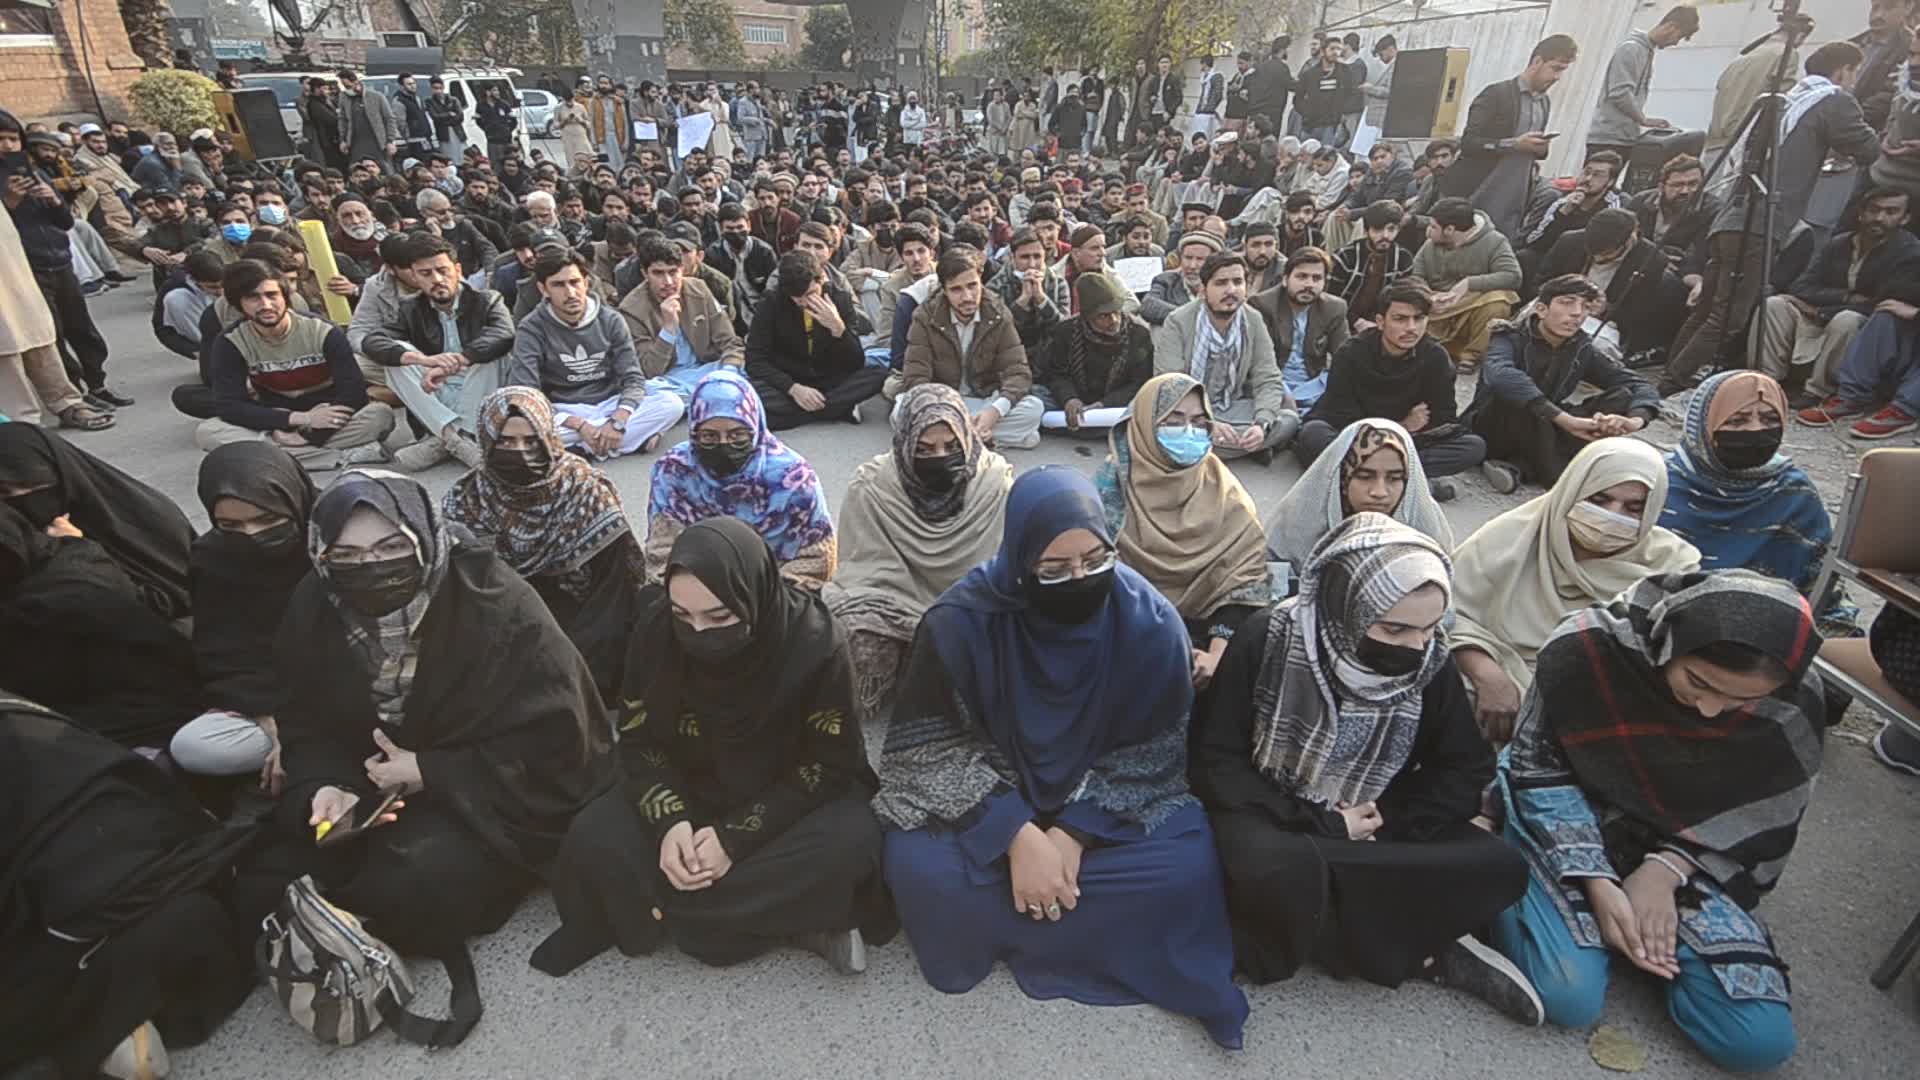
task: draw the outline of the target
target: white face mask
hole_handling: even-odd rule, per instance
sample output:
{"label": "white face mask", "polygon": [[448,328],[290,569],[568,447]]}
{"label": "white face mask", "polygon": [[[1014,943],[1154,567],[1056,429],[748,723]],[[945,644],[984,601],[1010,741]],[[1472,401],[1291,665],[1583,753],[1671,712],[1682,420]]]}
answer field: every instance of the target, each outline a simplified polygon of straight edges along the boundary
{"label": "white face mask", "polygon": [[1567,523],[1571,538],[1580,547],[1590,552],[1605,556],[1615,555],[1632,548],[1639,538],[1642,522],[1638,519],[1607,510],[1583,499],[1568,512]]}

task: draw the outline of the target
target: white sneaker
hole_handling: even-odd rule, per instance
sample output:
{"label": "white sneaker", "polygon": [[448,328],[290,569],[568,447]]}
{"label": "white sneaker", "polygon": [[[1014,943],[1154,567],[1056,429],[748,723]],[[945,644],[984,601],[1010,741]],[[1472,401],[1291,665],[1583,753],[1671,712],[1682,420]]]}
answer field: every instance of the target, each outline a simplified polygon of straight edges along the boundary
{"label": "white sneaker", "polygon": [[375,441],[340,452],[340,462],[347,467],[362,465],[376,465],[385,464],[393,460],[393,455],[382,442]]}
{"label": "white sneaker", "polygon": [[395,452],[392,457],[394,464],[404,471],[411,473],[424,471],[446,460],[451,456],[439,438],[427,436]]}
{"label": "white sneaker", "polygon": [[144,1022],[118,1044],[113,1052],[100,1064],[99,1075],[117,1080],[160,1080],[170,1075],[170,1062],[158,1032],[151,1022]]}

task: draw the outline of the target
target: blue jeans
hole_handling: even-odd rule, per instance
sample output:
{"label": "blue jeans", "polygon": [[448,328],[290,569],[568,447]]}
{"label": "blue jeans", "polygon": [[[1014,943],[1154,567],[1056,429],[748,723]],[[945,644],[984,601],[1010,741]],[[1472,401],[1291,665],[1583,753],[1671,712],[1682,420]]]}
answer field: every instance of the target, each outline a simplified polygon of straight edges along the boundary
{"label": "blue jeans", "polygon": [[[1536,874],[1522,900],[1496,917],[1489,940],[1530,979],[1544,1004],[1547,1019],[1559,1026],[1590,1028],[1601,1017],[1609,975],[1610,950],[1581,945],[1574,940],[1560,912]],[[1789,1007],[1773,1000],[1736,1000],[1729,997],[1705,960],[1683,943],[1677,949],[1680,973],[1668,988],[1668,1012],[1680,1029],[1715,1064],[1730,1071],[1755,1072],[1776,1068],[1790,1057],[1798,1044]]]}
{"label": "blue jeans", "polygon": [[1855,336],[1841,362],[1836,378],[1838,396],[1851,404],[1866,404],[1879,400],[1889,384],[1893,384],[1892,403],[1911,416],[1920,416],[1920,325],[1897,317],[1889,312],[1875,312]]}

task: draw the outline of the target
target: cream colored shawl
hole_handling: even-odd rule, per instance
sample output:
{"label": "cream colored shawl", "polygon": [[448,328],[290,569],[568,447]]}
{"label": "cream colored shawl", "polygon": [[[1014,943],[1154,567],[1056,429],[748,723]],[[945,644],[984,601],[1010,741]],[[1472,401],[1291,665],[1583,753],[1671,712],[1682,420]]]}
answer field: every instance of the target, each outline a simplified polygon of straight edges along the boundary
{"label": "cream colored shawl", "polygon": [[[1491,520],[1463,542],[1454,554],[1454,583],[1457,620],[1451,636],[1454,648],[1473,647],[1488,652],[1523,692],[1530,684],[1536,653],[1565,616],[1587,605],[1608,600],[1650,575],[1689,572],[1700,567],[1700,551],[1672,532],[1657,525],[1669,485],[1665,464],[1658,450],[1634,438],[1599,439],[1582,449],[1550,491]],[[1572,506],[1599,491],[1629,481],[1640,481],[1650,489],[1636,544],[1615,556],[1576,560],[1565,521]]]}

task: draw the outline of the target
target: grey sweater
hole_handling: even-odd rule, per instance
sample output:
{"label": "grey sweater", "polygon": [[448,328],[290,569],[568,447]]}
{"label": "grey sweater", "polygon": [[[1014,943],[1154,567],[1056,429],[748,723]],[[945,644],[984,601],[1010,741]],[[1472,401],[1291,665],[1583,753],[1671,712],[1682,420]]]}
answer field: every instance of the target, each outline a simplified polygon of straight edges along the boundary
{"label": "grey sweater", "polygon": [[1410,274],[1423,279],[1430,288],[1439,291],[1450,289],[1459,281],[1466,279],[1468,292],[1477,293],[1501,290],[1519,290],[1522,283],[1522,270],[1509,240],[1494,228],[1488,215],[1483,212],[1475,212],[1478,233],[1460,248],[1443,248],[1431,241],[1424,244],[1414,257]]}
{"label": "grey sweater", "polygon": [[530,386],[542,390],[554,404],[595,405],[618,396],[619,406],[634,411],[645,396],[645,379],[626,320],[617,310],[590,299],[587,313],[580,326],[567,325],[544,300],[521,321],[501,384]]}

